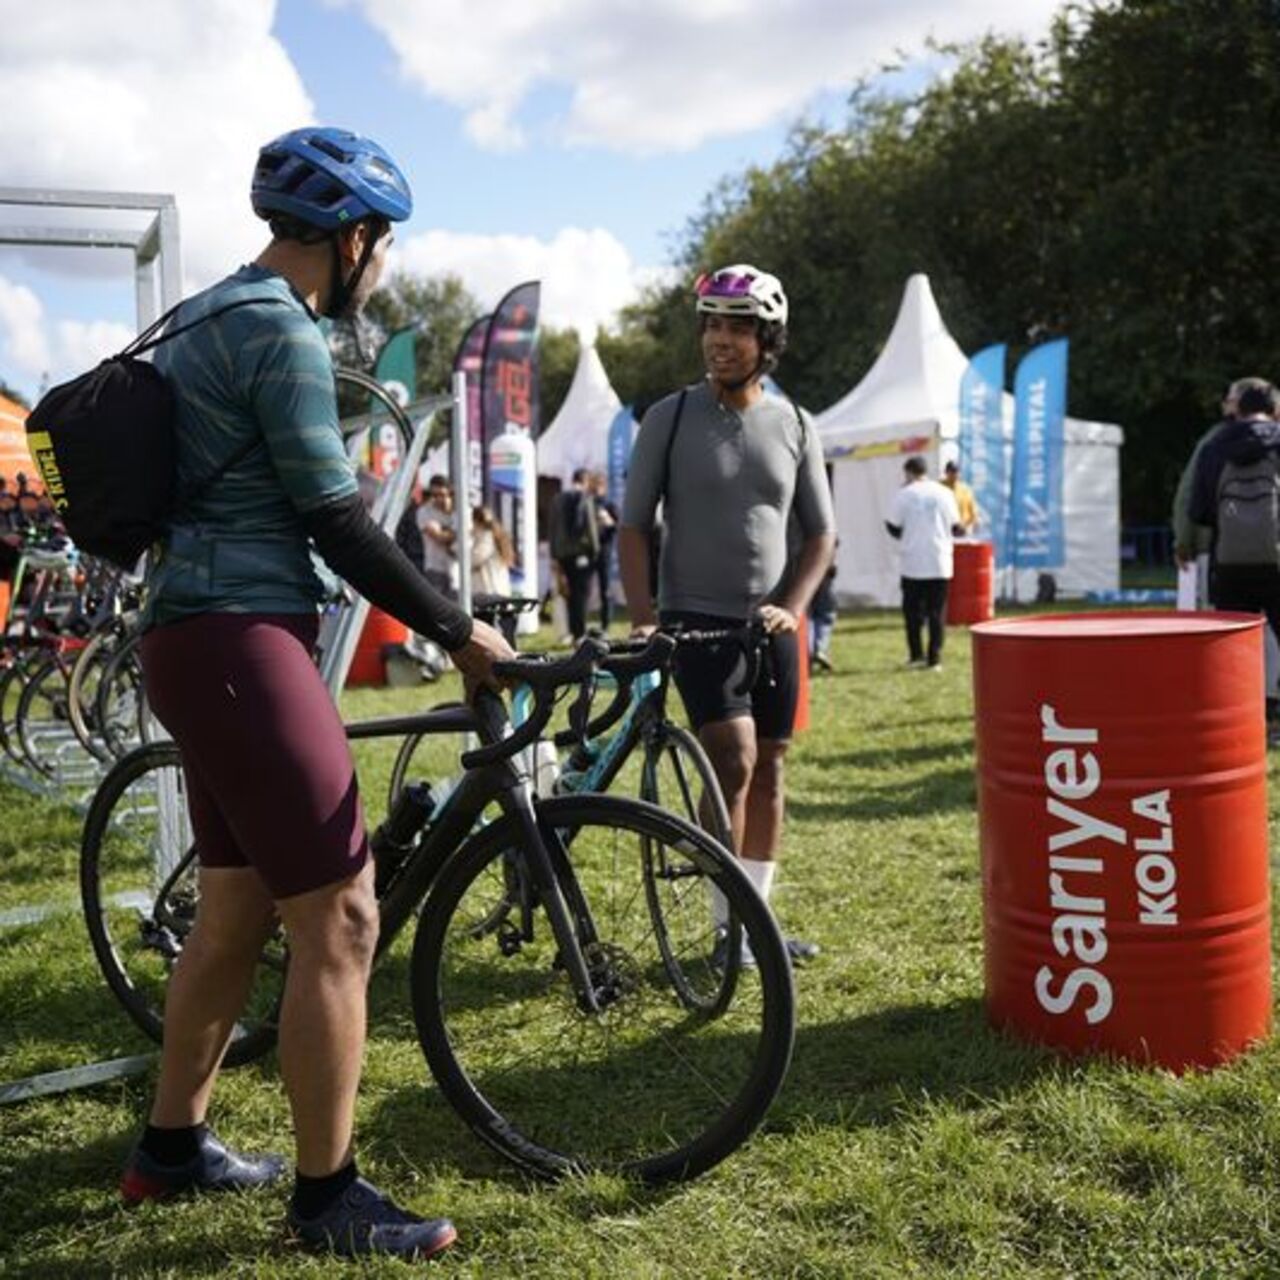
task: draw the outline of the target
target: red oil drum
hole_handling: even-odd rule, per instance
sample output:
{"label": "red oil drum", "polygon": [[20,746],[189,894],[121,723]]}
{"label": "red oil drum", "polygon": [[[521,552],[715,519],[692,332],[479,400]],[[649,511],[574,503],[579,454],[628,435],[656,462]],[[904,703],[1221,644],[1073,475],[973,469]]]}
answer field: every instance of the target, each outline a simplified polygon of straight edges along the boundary
{"label": "red oil drum", "polygon": [[954,543],[954,572],[948,595],[946,621],[948,625],[970,625],[991,620],[994,616],[995,583],[994,568],[994,545],[986,541],[961,540]]}
{"label": "red oil drum", "polygon": [[386,666],[383,646],[402,644],[407,640],[409,633],[406,626],[380,609],[370,605],[367,618],[355,651],[346,681],[347,686],[360,685],[383,686],[386,682]]}
{"label": "red oil drum", "polygon": [[988,1016],[996,1025],[1069,1051],[1103,1052],[1176,1070],[1220,1064],[1268,1033],[1272,1014],[1262,619],[1241,614],[1168,612],[1027,617],[980,624],[972,631]]}

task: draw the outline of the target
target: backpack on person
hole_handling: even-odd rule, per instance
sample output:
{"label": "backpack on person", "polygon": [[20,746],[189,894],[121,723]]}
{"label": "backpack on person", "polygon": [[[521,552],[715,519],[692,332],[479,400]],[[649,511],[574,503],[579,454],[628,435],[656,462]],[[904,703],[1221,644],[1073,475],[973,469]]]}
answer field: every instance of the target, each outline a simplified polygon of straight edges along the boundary
{"label": "backpack on person", "polygon": [[595,517],[594,500],[590,494],[575,489],[559,494],[556,516],[552,529],[551,550],[553,558],[560,560],[596,559],[600,550],[599,527]]}
{"label": "backpack on person", "polygon": [[156,337],[177,311],[174,306],[120,352],[102,361],[96,368],[46,392],[25,421],[29,449],[39,469],[49,498],[70,537],[81,551],[131,570],[145,551],[165,534],[174,510],[199,495],[262,443],[259,438],[246,443],[205,477],[178,493],[176,486],[175,401],[166,379],[142,354],[237,307],[262,303],[288,305],[284,298],[256,297],[233,302]]}
{"label": "backpack on person", "polygon": [[1249,462],[1228,460],[1223,467],[1217,486],[1216,505],[1216,535],[1213,552],[1215,563],[1227,566],[1266,566],[1280,569],[1280,471],[1275,454],[1269,451]]}

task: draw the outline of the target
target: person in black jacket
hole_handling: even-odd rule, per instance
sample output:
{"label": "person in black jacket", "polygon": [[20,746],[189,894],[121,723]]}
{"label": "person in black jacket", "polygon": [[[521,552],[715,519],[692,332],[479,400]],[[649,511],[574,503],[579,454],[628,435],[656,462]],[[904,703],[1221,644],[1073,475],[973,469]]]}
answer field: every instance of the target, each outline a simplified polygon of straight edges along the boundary
{"label": "person in black jacket", "polygon": [[[1241,386],[1235,417],[1227,420],[1200,450],[1193,477],[1189,512],[1191,521],[1211,529],[1209,599],[1215,609],[1264,614],[1274,635],[1280,640],[1280,424],[1276,420],[1280,402],[1275,386],[1262,379],[1246,379]],[[1280,725],[1280,705],[1274,697],[1267,697],[1268,721]],[[1267,691],[1274,690],[1274,680],[1267,680]]]}
{"label": "person in black jacket", "polygon": [[587,628],[587,605],[591,584],[596,574],[601,544],[595,501],[589,489],[590,473],[585,467],[573,471],[571,486],[557,496],[551,515],[550,548],[563,579],[568,609],[570,634],[575,642],[585,636]]}

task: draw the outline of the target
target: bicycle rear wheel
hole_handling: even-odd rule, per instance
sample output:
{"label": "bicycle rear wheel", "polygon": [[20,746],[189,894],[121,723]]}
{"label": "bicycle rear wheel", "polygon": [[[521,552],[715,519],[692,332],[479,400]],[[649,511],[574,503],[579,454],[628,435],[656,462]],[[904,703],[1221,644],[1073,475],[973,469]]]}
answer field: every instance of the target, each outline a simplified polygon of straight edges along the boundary
{"label": "bicycle rear wheel", "polygon": [[[185,782],[177,746],[169,742],[144,745],[123,758],[111,770],[94,796],[85,824],[80,865],[82,903],[93,950],[109,986],[135,1024],[156,1043],[162,1041],[164,999],[168,981],[194,921],[199,896],[196,857],[187,810]],[[259,1057],[274,1044],[285,969],[285,949],[278,935],[265,948],[244,1013],[234,1032],[223,1064],[233,1066]]]}
{"label": "bicycle rear wheel", "polygon": [[[592,1169],[617,1171],[653,1184],[692,1177],[715,1165],[740,1145],[760,1123],[785,1077],[795,1028],[790,966],[774,920],[728,853],[691,825],[638,800],[588,794],[548,799],[537,804],[539,826],[561,867],[562,891],[584,939],[583,902],[597,935],[583,950],[603,1007],[595,1014],[580,1009],[537,894],[530,889],[522,840],[515,820],[506,817],[470,838],[444,868],[419,918],[411,971],[415,1020],[428,1063],[445,1096],[478,1136],[520,1167],[543,1178]],[[684,931],[683,970],[712,969],[715,938],[709,910],[709,886],[720,887],[740,921],[757,966],[740,974],[733,1002],[713,1015],[692,1009],[674,991],[644,892],[642,840],[675,851],[695,869],[680,908],[690,921]],[[512,864],[520,870],[519,900],[494,929],[495,903],[512,899]]]}
{"label": "bicycle rear wheel", "polygon": [[139,744],[149,742],[152,737],[152,722],[146,698],[140,657],[141,633],[137,632],[125,638],[115,648],[99,680],[95,694],[94,717],[97,730],[111,755],[118,759]]}
{"label": "bicycle rear wheel", "polygon": [[32,652],[20,652],[11,664],[0,672],[0,746],[13,764],[25,769],[27,765],[21,749],[18,733],[18,707],[27,682],[32,656]]}
{"label": "bicycle rear wheel", "polygon": [[[735,920],[728,921],[723,946],[727,961],[722,969],[710,969],[697,963],[685,970],[684,957],[699,954],[689,949],[688,940],[682,936],[691,918],[684,899],[691,893],[701,897],[706,891],[696,864],[680,851],[643,835],[641,839],[645,894],[653,920],[656,941],[678,996],[690,1009],[710,1013],[719,1011],[732,999],[741,953],[741,928]],[[732,835],[726,803],[711,762],[695,737],[681,726],[663,722],[645,742],[640,789],[641,798],[700,827],[731,853]]]}

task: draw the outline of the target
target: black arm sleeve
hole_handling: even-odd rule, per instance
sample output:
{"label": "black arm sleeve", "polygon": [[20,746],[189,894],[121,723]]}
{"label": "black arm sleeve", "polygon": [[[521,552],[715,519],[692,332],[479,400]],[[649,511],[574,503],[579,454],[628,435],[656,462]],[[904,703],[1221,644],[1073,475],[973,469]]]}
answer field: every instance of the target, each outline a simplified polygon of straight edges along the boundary
{"label": "black arm sleeve", "polygon": [[466,644],[472,632],[472,618],[431,586],[390,537],[374,523],[358,493],[300,515],[302,524],[326,563],[364,597],[418,633],[434,640],[451,653]]}

